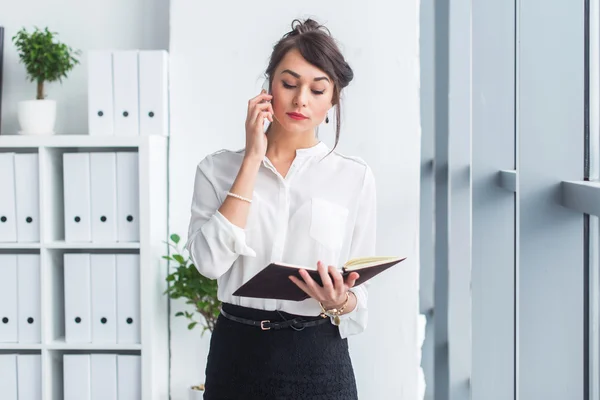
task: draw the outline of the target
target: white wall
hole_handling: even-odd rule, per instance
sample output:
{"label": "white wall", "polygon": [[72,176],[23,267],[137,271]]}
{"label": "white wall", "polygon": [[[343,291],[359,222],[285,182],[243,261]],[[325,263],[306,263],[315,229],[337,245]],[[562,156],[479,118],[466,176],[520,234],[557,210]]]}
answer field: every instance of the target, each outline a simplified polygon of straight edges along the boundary
{"label": "white wall", "polygon": [[[240,149],[244,146],[244,124],[247,100],[258,93],[273,44],[288,30],[293,18],[312,16],[327,25],[341,45],[342,50],[355,72],[355,79],[346,90],[343,127],[339,151],[363,157],[373,168],[378,183],[378,247],[381,254],[409,255],[410,260],[400,267],[389,271],[374,280],[370,296],[370,321],[366,333],[350,338],[351,354],[355,367],[361,399],[416,399],[418,365],[417,329],[418,301],[418,242],[420,133],[419,121],[418,0],[395,2],[362,2],[350,0],[340,4],[308,0],[300,4],[277,2],[199,2],[191,0],[173,0],[171,10],[171,104],[170,219],[171,231],[186,236],[195,167],[204,156],[222,148]],[[173,400],[184,400],[187,386],[203,381],[210,335],[200,338],[200,330],[188,331],[184,318],[172,318],[171,335],[171,390]],[[332,146],[333,135],[331,127],[321,131],[321,139]],[[183,308],[181,301],[171,304],[172,314]]]}
{"label": "white wall", "polygon": [[62,134],[87,134],[87,59],[85,51],[92,49],[167,49],[169,40],[169,2],[165,0],[104,0],[100,1],[60,0],[45,1],[37,0],[0,0],[0,25],[5,27],[4,77],[2,105],[2,134],[15,134],[19,129],[16,113],[18,101],[34,99],[36,94],[36,84],[27,80],[24,66],[19,63],[18,55],[12,41],[12,37],[22,26],[31,32],[36,25],[42,29],[47,26],[50,30],[58,32],[58,39],[71,47],[83,50],[81,59],[82,63],[74,68],[62,85],[58,82],[47,85],[47,97],[58,101],[56,132]]}

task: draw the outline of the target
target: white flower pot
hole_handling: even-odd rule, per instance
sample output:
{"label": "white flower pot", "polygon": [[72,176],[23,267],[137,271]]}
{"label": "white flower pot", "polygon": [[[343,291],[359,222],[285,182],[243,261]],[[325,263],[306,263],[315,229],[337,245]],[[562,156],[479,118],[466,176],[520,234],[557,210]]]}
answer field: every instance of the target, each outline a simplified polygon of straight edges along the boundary
{"label": "white flower pot", "polygon": [[189,393],[189,400],[203,400],[204,391],[202,390],[197,389],[196,385],[192,387],[190,387],[188,391]]}
{"label": "white flower pot", "polygon": [[22,101],[18,103],[18,119],[21,129],[18,134],[29,135],[49,135],[54,134],[54,130],[56,118],[56,100],[29,100],[27,101]]}

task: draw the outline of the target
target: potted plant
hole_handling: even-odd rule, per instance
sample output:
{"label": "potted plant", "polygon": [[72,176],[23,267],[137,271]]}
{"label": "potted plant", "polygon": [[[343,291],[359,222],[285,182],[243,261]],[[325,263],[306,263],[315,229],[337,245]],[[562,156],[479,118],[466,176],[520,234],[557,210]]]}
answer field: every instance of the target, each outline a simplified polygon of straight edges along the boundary
{"label": "potted plant", "polygon": [[[176,234],[172,234],[167,243],[172,251],[167,255],[163,256],[173,268],[166,278],[169,286],[165,293],[172,299],[186,298],[186,304],[193,306],[193,311],[180,311],[175,314],[176,317],[184,317],[189,320],[188,329],[193,330],[197,325],[202,327],[201,337],[208,331],[212,333],[220,312],[221,303],[217,297],[217,281],[207,278],[200,274],[189,256],[184,256],[179,244],[181,238]],[[203,396],[204,384],[190,387],[190,400],[201,400]],[[195,314],[200,314],[201,318],[197,319]]]}
{"label": "potted plant", "polygon": [[12,39],[18,51],[20,60],[25,65],[29,81],[37,83],[37,92],[36,99],[18,102],[18,118],[21,129],[20,134],[53,134],[56,117],[56,100],[46,99],[44,82],[62,81],[62,78],[66,78],[68,73],[80,61],[75,57],[80,55],[80,51],[71,48],[55,40],[56,32],[50,32],[47,27],[43,31],[35,26],[35,31],[29,34],[23,27]]}

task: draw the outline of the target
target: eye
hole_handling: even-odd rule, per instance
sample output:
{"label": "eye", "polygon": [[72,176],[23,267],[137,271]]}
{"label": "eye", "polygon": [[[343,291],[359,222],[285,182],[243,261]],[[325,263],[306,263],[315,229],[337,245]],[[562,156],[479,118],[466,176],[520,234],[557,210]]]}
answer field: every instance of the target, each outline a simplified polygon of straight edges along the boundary
{"label": "eye", "polygon": [[[282,81],[283,87],[287,89],[297,88],[295,87],[297,86],[290,85],[284,81]],[[322,91],[312,90],[313,93],[317,95],[323,95],[325,91],[324,90]]]}

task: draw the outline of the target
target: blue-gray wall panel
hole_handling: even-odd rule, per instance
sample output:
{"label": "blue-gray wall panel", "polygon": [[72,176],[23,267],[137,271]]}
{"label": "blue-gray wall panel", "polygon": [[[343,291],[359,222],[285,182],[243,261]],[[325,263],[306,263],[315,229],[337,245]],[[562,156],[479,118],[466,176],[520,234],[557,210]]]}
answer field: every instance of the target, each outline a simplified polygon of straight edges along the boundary
{"label": "blue-gray wall panel", "polygon": [[517,68],[517,206],[518,226],[517,263],[517,366],[518,370],[517,393],[519,399],[584,399],[584,286],[583,215],[560,205],[560,181],[583,180],[584,96],[584,1],[560,0],[519,0]]}

